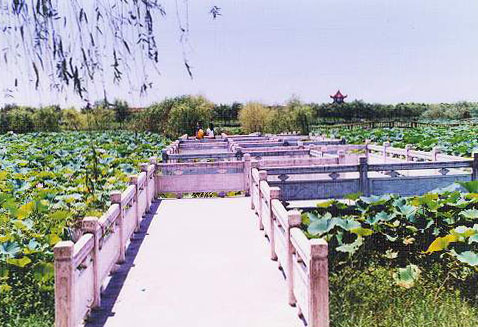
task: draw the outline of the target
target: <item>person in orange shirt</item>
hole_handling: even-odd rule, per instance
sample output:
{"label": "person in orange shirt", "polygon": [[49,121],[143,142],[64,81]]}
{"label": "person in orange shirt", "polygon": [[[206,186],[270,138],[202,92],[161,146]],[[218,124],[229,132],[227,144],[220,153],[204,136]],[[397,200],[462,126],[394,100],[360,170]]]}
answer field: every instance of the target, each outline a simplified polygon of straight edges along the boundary
{"label": "person in orange shirt", "polygon": [[201,124],[200,126],[199,121],[196,125],[196,138],[199,139],[203,139],[204,137],[204,129],[203,131]]}

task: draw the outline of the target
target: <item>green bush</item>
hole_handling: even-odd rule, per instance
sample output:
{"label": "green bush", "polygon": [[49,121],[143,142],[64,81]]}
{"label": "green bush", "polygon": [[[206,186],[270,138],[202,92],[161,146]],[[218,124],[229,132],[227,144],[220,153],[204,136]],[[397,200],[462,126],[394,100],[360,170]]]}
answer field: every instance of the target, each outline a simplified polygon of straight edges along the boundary
{"label": "green bush", "polygon": [[261,132],[261,133],[266,131],[267,125],[270,120],[271,110],[263,105],[259,103],[255,102],[249,102],[240,110],[239,115],[239,119],[241,126],[242,130],[246,133]]}
{"label": "green bush", "polygon": [[62,116],[62,112],[60,106],[51,106],[47,107],[43,107],[36,110],[33,115],[33,121],[34,127],[36,131],[51,132],[56,132],[60,131],[60,125]]}
{"label": "green bush", "polygon": [[115,120],[115,115],[114,111],[104,107],[97,107],[86,111],[86,116],[87,128],[91,130],[101,131],[104,130],[113,129]]}
{"label": "green bush", "polygon": [[270,133],[277,134],[290,131],[293,129],[292,122],[290,118],[290,113],[286,108],[278,107],[276,108],[272,108],[267,118],[267,124],[266,131]]}
{"label": "green bush", "polygon": [[12,131],[16,133],[24,133],[34,131],[34,126],[35,126],[33,118],[33,110],[30,108],[26,108],[18,107],[2,113],[2,132]]}
{"label": "green bush", "polygon": [[62,124],[62,129],[69,130],[76,130],[74,131],[82,130],[86,129],[87,125],[87,122],[86,115],[73,108],[69,108],[71,109],[64,109],[62,112],[62,119],[61,126]]}
{"label": "green bush", "polygon": [[277,133],[298,131],[304,135],[309,134],[313,119],[313,111],[311,107],[302,103],[298,98],[292,98],[287,104],[286,106],[279,106],[271,108],[268,117],[266,131],[272,133],[278,134]]}

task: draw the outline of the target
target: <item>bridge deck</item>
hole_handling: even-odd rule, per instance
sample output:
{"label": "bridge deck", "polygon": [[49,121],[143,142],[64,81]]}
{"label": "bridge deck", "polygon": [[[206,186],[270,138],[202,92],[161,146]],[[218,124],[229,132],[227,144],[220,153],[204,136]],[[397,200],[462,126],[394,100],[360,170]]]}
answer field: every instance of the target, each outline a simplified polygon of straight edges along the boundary
{"label": "bridge deck", "polygon": [[269,260],[268,242],[260,231],[250,209],[250,198],[229,198],[225,199],[201,199],[163,200],[153,217],[145,221],[149,228],[133,242],[128,254],[128,261],[114,277],[103,297],[103,308],[92,315],[89,326],[107,326],[204,327],[255,327],[271,326],[278,327],[303,327],[302,321],[298,318],[296,309],[288,306],[285,282],[275,262]]}

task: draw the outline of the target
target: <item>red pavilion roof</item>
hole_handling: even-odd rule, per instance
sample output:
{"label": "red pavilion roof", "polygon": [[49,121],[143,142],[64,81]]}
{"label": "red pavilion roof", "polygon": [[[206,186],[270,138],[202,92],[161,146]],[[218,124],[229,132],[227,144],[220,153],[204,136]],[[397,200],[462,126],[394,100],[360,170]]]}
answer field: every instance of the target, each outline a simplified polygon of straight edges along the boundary
{"label": "red pavilion roof", "polygon": [[348,95],[346,95],[344,96],[340,91],[339,89],[336,94],[332,96],[331,94],[330,96],[331,98],[336,99],[343,99],[347,98]]}

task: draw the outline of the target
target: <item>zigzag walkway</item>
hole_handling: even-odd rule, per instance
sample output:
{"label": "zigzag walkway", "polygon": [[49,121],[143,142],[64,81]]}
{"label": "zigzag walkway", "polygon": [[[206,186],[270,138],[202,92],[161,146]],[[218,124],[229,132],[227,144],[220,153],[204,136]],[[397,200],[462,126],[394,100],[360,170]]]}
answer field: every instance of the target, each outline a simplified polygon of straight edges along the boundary
{"label": "zigzag walkway", "polygon": [[250,198],[228,198],[224,199],[199,199],[165,200],[152,208],[156,211],[144,221],[142,231],[127,251],[127,261],[114,276],[103,296],[103,307],[91,316],[88,326],[99,326],[118,327],[122,326],[193,327],[266,327],[303,327],[302,321],[298,319],[296,309],[289,307],[285,282],[275,262],[268,260],[269,252],[267,241],[259,230],[250,207]]}

